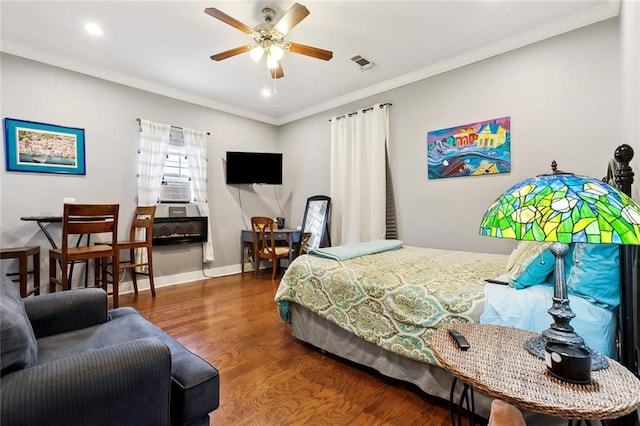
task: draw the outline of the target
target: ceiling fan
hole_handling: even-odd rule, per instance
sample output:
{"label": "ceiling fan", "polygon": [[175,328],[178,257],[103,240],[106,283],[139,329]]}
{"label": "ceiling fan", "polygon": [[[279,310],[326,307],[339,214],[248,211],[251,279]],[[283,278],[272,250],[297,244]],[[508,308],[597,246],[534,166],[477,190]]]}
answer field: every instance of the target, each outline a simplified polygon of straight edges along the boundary
{"label": "ceiling fan", "polygon": [[272,8],[266,7],[261,11],[265,21],[252,28],[239,21],[216,8],[206,8],[205,13],[249,35],[253,38],[254,43],[234,48],[211,56],[212,61],[220,61],[244,53],[248,52],[253,60],[257,62],[265,55],[267,66],[273,79],[277,79],[284,76],[282,65],[280,61],[286,51],[328,61],[334,56],[331,51],[284,40],[284,36],[310,13],[306,7],[295,2],[276,23],[272,23],[276,13]]}

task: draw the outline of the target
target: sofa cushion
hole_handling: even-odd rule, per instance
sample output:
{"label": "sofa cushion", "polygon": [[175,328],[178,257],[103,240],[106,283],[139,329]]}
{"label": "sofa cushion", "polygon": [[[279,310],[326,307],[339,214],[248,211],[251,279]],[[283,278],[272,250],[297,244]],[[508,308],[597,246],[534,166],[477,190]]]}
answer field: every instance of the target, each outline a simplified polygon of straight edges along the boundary
{"label": "sofa cushion", "polygon": [[217,408],[219,404],[219,382],[218,371],[207,362],[187,349],[170,336],[150,322],[133,308],[125,307],[109,311],[111,319],[106,323],[83,329],[42,338],[38,340],[38,363],[48,362],[82,352],[104,347],[125,341],[148,337],[157,337],[169,347],[172,359],[171,418],[172,424],[187,424],[193,422]]}
{"label": "sofa cushion", "polygon": [[1,369],[0,376],[35,364],[37,359],[37,342],[31,324],[25,311],[23,302],[17,287],[5,274],[1,274],[0,279],[0,356]]}

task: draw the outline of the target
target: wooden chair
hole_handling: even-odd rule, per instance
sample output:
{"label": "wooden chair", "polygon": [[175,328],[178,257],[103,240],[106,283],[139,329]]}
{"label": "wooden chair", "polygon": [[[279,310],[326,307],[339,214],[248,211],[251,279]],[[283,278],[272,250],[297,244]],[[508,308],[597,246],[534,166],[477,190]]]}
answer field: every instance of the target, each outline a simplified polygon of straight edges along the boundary
{"label": "wooden chair", "polygon": [[297,256],[304,254],[305,251],[310,239],[313,233],[309,232],[305,232],[301,234],[299,246]]}
{"label": "wooden chair", "polygon": [[[118,246],[119,250],[129,250],[130,256],[128,261],[120,262],[120,269],[131,269],[132,278],[135,294],[138,294],[137,277],[138,274],[148,275],[152,297],[156,297],[153,272],[152,247],[153,228],[156,206],[137,206],[131,223],[129,240],[118,242]],[[136,259],[136,249],[145,251]],[[147,268],[147,272],[142,271],[145,266]]]}
{"label": "wooden chair", "polygon": [[[19,271],[14,273],[7,273],[6,276],[18,276],[13,281],[19,283],[21,297],[24,298],[32,294],[36,295],[40,295],[40,246],[28,246],[24,247],[0,248],[0,259],[18,259]],[[33,274],[33,288],[30,290],[27,289],[27,284],[28,274]],[[28,271],[28,258],[32,257],[32,270]]]}
{"label": "wooden chair", "polygon": [[280,258],[288,258],[289,254],[289,247],[283,246],[276,246],[275,241],[274,234],[277,228],[273,219],[268,217],[252,217],[251,221],[253,233],[254,257],[254,273],[257,277],[261,260],[266,259],[272,262],[272,280],[275,279],[276,271],[279,265]]}
{"label": "wooden chair", "polygon": [[[55,292],[58,284],[63,291],[71,288],[68,276],[68,266],[75,262],[93,259],[96,265],[96,269],[94,278],[95,286],[107,290],[106,269],[108,258],[112,258],[115,266],[114,276],[118,274],[119,255],[117,244],[112,245],[100,244],[75,247],[69,241],[71,236],[75,235],[79,237],[83,235],[110,233],[113,241],[117,241],[119,204],[64,204],[62,227],[62,240],[61,248],[49,250],[49,292]],[[114,284],[113,303],[114,308],[118,306],[117,283]],[[57,277],[57,264],[61,265],[61,278]],[[102,274],[97,271],[99,265],[102,265]]]}
{"label": "wooden chair", "polygon": [[[152,249],[153,226],[156,208],[156,206],[136,206],[130,226],[129,239],[118,241],[118,250],[129,250],[129,260],[120,260],[119,270],[130,270],[135,294],[138,295],[137,274],[148,275],[152,297],[156,297],[153,272]],[[136,250],[145,250],[137,256],[136,258]],[[107,272],[109,276],[114,277],[113,272]],[[111,245],[111,242],[103,242],[101,243]],[[141,269],[147,267],[147,273]]]}

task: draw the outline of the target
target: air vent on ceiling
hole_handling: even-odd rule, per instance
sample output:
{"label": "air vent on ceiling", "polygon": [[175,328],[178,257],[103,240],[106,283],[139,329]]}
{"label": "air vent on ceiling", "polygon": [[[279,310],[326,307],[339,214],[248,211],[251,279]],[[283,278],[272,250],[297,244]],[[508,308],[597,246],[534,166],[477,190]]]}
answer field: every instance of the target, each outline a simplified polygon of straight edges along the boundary
{"label": "air vent on ceiling", "polygon": [[361,71],[364,71],[369,69],[373,67],[374,63],[372,62],[360,55],[355,56],[350,59],[359,66]]}

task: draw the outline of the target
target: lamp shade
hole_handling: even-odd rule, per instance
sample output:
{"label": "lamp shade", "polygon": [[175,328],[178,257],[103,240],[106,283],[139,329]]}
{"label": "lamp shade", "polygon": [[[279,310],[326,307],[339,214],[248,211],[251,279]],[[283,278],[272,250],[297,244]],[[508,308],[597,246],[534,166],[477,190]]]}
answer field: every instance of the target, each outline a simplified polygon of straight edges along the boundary
{"label": "lamp shade", "polygon": [[254,45],[249,52],[249,54],[251,58],[254,62],[259,62],[262,57],[264,53],[264,49],[260,46],[258,45]]}
{"label": "lamp shade", "polygon": [[627,244],[640,244],[640,205],[624,193],[595,178],[560,172],[556,172],[527,179],[513,186],[496,199],[483,216],[479,231],[481,235],[519,240],[571,243],[577,242],[597,244],[604,243]]}
{"label": "lamp shade", "polygon": [[271,70],[276,69],[278,66],[278,61],[272,56],[268,53],[267,54],[267,68]]}
{"label": "lamp shade", "polygon": [[272,44],[269,48],[269,54],[277,61],[282,59],[284,55],[284,50],[280,46],[276,44]]}

